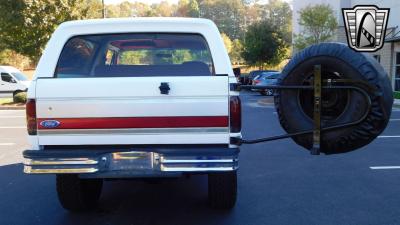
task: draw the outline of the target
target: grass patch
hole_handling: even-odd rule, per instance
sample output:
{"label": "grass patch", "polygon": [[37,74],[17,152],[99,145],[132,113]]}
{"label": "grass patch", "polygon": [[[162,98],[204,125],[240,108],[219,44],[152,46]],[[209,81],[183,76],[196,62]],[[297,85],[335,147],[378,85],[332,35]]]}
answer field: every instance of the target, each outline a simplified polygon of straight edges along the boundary
{"label": "grass patch", "polygon": [[23,106],[26,104],[24,103],[17,103],[13,102],[13,98],[0,98],[0,107],[3,106]]}
{"label": "grass patch", "polygon": [[13,104],[13,99],[11,98],[0,98],[0,105],[8,105]]}
{"label": "grass patch", "polygon": [[396,99],[400,99],[400,92],[398,91],[394,91],[394,98]]}

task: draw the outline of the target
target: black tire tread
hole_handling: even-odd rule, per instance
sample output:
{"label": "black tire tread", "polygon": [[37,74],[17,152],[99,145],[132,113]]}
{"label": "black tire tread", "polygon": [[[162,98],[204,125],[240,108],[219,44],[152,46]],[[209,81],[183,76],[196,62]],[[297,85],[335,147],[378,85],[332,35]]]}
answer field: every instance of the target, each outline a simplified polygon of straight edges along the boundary
{"label": "black tire tread", "polygon": [[233,208],[236,202],[237,196],[237,174],[235,170],[231,172],[212,173],[208,175],[208,190],[209,202],[212,207],[218,209],[229,209]]}
{"label": "black tire tread", "polygon": [[[325,147],[322,151],[328,154],[341,153],[351,151],[359,148],[370,143],[381,133],[387,125],[391,114],[391,107],[393,103],[392,88],[386,73],[379,63],[372,57],[366,54],[356,53],[345,45],[338,43],[322,43],[322,44],[310,46],[296,55],[295,55],[282,72],[278,82],[281,83],[290,73],[298,65],[311,57],[326,56],[336,57],[348,63],[353,67],[357,69],[359,73],[363,74],[366,81],[376,87],[379,91],[374,95],[370,95],[372,104],[370,112],[366,120],[354,127],[350,135],[341,136],[338,140],[322,140]],[[289,123],[283,115],[283,108],[286,107],[280,103],[281,91],[276,91],[274,97],[274,101],[280,124],[286,131],[290,131],[293,125]],[[294,138],[295,142],[309,150],[312,145],[309,140],[302,138]]]}
{"label": "black tire tread", "polygon": [[78,175],[68,174],[63,175],[56,175],[56,187],[59,200],[62,206],[66,209],[70,211],[77,212],[87,211],[95,208],[100,197],[103,182],[102,179],[79,179]]}

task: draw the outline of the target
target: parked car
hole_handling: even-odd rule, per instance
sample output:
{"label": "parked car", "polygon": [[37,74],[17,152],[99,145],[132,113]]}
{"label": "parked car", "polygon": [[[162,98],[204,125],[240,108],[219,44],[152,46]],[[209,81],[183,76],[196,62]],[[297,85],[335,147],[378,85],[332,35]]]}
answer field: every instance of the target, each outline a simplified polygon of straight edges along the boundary
{"label": "parked car", "polygon": [[[280,74],[280,72],[264,72],[260,75],[256,76],[253,80],[252,84],[257,86],[258,85],[276,85]],[[268,96],[272,96],[274,92],[274,90],[273,89],[269,89],[259,90],[253,89],[256,91],[260,92],[261,95]]]}
{"label": "parked car", "polygon": [[27,91],[28,88],[30,84],[30,82],[24,74],[19,70],[18,69],[11,66],[0,66],[0,73],[1,77],[0,82],[0,93],[12,95],[13,97],[18,93]]}
{"label": "parked car", "polygon": [[253,79],[257,76],[263,74],[261,73],[270,72],[279,72],[275,70],[253,70],[255,71],[251,71],[248,76],[247,82],[249,82],[246,84],[252,84]]}
{"label": "parked car", "polygon": [[126,19],[110,19],[66,22],[59,26],[51,38],[38,64],[31,88],[28,92],[27,113],[29,139],[32,147],[24,152],[26,160],[24,171],[30,174],[56,174],[57,191],[61,206],[72,211],[83,211],[95,206],[100,196],[103,178],[133,178],[176,177],[184,175],[208,174],[208,192],[210,205],[217,208],[232,208],[236,201],[238,157],[239,151],[238,143],[231,143],[231,138],[241,136],[241,110],[238,92],[228,88],[237,82],[217,26],[211,20],[187,18],[130,18]]}

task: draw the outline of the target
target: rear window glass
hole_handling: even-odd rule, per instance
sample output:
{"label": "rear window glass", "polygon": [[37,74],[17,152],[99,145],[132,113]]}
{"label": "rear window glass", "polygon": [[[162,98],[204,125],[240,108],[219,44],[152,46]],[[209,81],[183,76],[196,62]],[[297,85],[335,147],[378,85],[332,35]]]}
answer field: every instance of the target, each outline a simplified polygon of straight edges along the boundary
{"label": "rear window glass", "polygon": [[132,77],[155,76],[208,76],[213,75],[214,69],[210,51],[205,40],[201,35],[195,34],[111,34],[109,35],[93,35],[77,36],[70,39],[65,45],[60,56],[56,69],[55,76],[61,78],[92,77]]}

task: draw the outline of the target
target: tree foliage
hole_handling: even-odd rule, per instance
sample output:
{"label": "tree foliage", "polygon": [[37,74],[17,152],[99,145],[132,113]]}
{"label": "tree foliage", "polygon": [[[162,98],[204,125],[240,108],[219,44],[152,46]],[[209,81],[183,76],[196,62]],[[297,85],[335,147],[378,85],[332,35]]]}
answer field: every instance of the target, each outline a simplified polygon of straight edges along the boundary
{"label": "tree foliage", "polygon": [[230,39],[243,38],[244,28],[244,13],[245,9],[244,4],[241,0],[203,0],[200,5],[200,17],[207,18],[213,20],[219,28],[220,32],[228,35]]}
{"label": "tree foliage", "polygon": [[1,51],[0,52],[0,65],[9,65],[14,66],[23,70],[24,69],[29,68],[30,64],[31,64],[31,60],[27,57],[17,53],[14,51],[9,49],[5,49]]}
{"label": "tree foliage", "polygon": [[244,61],[242,57],[243,48],[243,44],[242,43],[239,39],[235,39],[232,43],[232,48],[229,54],[231,62],[234,64],[240,64]]}
{"label": "tree foliage", "polygon": [[300,34],[295,34],[295,48],[299,50],[304,48],[310,45],[328,41],[332,39],[337,28],[338,24],[333,9],[329,5],[321,4],[316,4],[318,5],[309,6],[300,10],[300,17],[298,23],[302,26],[303,30]]}
{"label": "tree foliage", "polygon": [[[243,62],[242,53],[247,49],[247,56],[250,57],[248,42],[244,39],[247,30],[255,29],[250,25],[261,23],[261,21],[268,21],[269,25],[275,28],[274,32],[283,40],[290,44],[291,32],[291,9],[287,3],[282,0],[270,0],[268,4],[262,4],[257,0],[180,0],[176,5],[166,1],[162,1],[156,4],[150,4],[140,1],[132,2],[124,1],[118,4],[106,4],[106,17],[137,17],[160,16],[199,17],[210,19],[214,21],[223,35],[232,62],[237,63]],[[0,9],[0,56],[5,54],[12,55],[26,56],[37,62],[46,43],[57,26],[64,21],[89,18],[102,18],[102,5],[101,0],[1,0]],[[264,59],[256,59],[257,63],[264,62]]]}
{"label": "tree foliage", "polygon": [[287,55],[289,46],[285,39],[284,35],[271,21],[267,20],[262,20],[264,21],[257,22],[249,26],[248,30],[246,33],[245,40],[243,44],[243,51],[242,55],[247,64],[257,66],[261,68],[265,66],[273,66],[279,64]]}
{"label": "tree foliage", "polygon": [[229,55],[230,51],[231,53],[232,47],[232,42],[230,38],[224,33],[221,33],[221,36],[223,40],[225,47]]}
{"label": "tree foliage", "polygon": [[180,0],[178,3],[177,11],[176,14],[177,16],[186,17],[199,17],[199,6],[197,0]]}
{"label": "tree foliage", "polygon": [[4,48],[11,49],[20,54],[30,57],[33,61],[37,61],[41,52],[45,46],[48,40],[58,24],[68,20],[81,19],[86,17],[89,8],[85,7],[85,0],[70,0],[66,1],[52,0],[3,0],[0,6],[0,36],[0,41]]}
{"label": "tree foliage", "polygon": [[267,20],[281,32],[285,41],[289,44],[292,42],[292,10],[289,4],[288,3],[281,0],[269,0],[269,4],[265,4],[262,8],[264,8],[262,16],[263,20]]}

